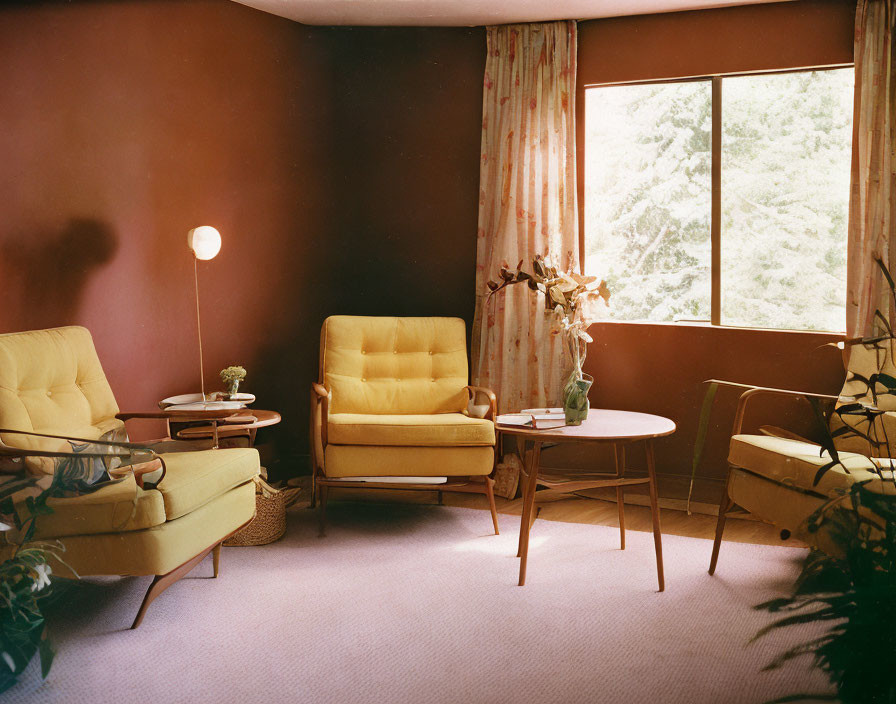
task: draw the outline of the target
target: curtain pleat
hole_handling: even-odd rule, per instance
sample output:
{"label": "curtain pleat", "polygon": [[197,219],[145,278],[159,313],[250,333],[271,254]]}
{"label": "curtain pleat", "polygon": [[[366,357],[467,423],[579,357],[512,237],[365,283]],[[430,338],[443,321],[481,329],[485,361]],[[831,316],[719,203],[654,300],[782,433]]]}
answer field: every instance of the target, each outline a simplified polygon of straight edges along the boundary
{"label": "curtain pleat", "polygon": [[578,232],[575,141],[576,23],[566,22],[488,27],[488,50],[484,80],[479,215],[477,243],[476,300],[472,350],[473,381],[496,391],[500,412],[557,404],[569,368],[560,338],[550,334],[551,318],[545,314],[543,298],[522,285],[509,287],[495,296],[488,296],[487,281],[496,277],[502,263],[515,267],[520,260],[529,271],[535,254],[550,255],[553,264],[564,270],[578,270]]}
{"label": "curtain pleat", "polygon": [[878,310],[893,323],[894,312],[888,288],[874,259],[881,258],[892,272],[896,273],[896,247],[891,246],[895,218],[896,176],[894,172],[894,156],[896,117],[894,106],[893,8],[891,0],[858,0],[855,33],[855,93],[852,166],[848,237],[847,304],[847,333],[849,337],[864,337],[874,332],[874,312]]}

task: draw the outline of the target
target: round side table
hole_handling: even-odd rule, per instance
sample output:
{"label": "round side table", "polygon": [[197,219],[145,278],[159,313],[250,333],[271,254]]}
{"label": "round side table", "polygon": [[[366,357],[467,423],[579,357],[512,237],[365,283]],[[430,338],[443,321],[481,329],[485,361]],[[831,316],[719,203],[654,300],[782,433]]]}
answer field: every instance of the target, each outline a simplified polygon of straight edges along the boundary
{"label": "round side table", "polygon": [[248,448],[254,445],[257,429],[277,424],[282,420],[280,414],[274,411],[247,409],[239,410],[236,414],[215,420],[211,425],[207,422],[195,421],[187,423],[180,423],[173,419],[169,420],[169,434],[172,439],[183,440],[195,440],[214,439],[217,446],[219,440],[245,438]]}
{"label": "round side table", "polygon": [[[660,516],[658,509],[653,440],[676,432],[676,424],[668,418],[642,413],[602,409],[591,409],[587,418],[581,425],[538,430],[524,427],[498,424],[497,431],[520,438],[522,442],[521,453],[524,459],[529,454],[528,463],[524,462],[523,498],[518,555],[520,559],[519,586],[525,585],[529,541],[536,490],[539,485],[558,492],[576,492],[591,488],[616,486],[619,515],[621,549],[625,549],[625,537],[623,492],[625,486],[647,484],[652,514],[659,592],[664,590]],[[614,446],[615,473],[597,472],[584,472],[553,474],[541,472],[539,466],[541,450],[543,443],[577,442],[610,444]],[[648,474],[647,478],[625,478],[625,447],[638,442],[644,442]],[[531,443],[531,455],[526,449]]]}

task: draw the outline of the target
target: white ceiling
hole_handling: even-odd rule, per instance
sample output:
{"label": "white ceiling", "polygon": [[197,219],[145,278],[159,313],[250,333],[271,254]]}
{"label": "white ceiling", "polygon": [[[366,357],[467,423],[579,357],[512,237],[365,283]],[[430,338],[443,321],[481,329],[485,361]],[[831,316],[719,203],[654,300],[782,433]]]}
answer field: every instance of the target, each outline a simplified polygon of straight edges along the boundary
{"label": "white ceiling", "polygon": [[775,0],[234,0],[246,5],[309,25],[456,26],[473,26],[568,19],[584,19],[701,9],[779,1]]}

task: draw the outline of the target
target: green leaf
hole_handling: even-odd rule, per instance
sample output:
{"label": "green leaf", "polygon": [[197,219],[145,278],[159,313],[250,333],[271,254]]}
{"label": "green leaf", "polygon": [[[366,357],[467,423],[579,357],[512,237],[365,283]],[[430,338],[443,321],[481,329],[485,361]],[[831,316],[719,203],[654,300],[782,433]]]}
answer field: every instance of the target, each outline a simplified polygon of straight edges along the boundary
{"label": "green leaf", "polygon": [[839,415],[846,414],[850,414],[858,412],[864,412],[866,407],[860,403],[851,403],[849,404],[843,404],[837,408],[837,412]]}
{"label": "green leaf", "polygon": [[[886,336],[882,336],[881,338],[878,338],[874,341],[881,341],[884,339],[893,338],[893,332],[888,320],[883,316],[880,310],[876,310],[873,318],[879,320],[882,324],[886,332]],[[887,271],[887,275],[889,278],[889,274]],[[891,288],[892,291],[892,285]]]}
{"label": "green leaf", "polygon": [[879,373],[876,375],[878,383],[881,383],[889,389],[892,390],[896,389],[896,378],[888,374],[883,373]]}
{"label": "green leaf", "polygon": [[694,446],[694,450],[687,502],[687,514],[691,515],[690,506],[691,498],[696,472],[702,457],[709,425],[710,418],[715,396],[719,385],[717,382],[710,382],[704,397],[698,424],[698,428]]}
{"label": "green leaf", "polygon": [[838,464],[837,460],[827,463],[818,469],[813,480],[813,486],[817,486],[822,478],[827,472]]}
{"label": "green leaf", "polygon": [[886,280],[891,291],[896,291],[896,283],[892,277],[887,267],[884,263],[882,259],[879,257],[875,259],[875,260],[882,272]]}
{"label": "green leaf", "polygon": [[838,452],[835,446],[830,432],[829,425],[821,409],[818,398],[806,396],[806,399],[813,411],[814,417],[820,433],[821,439],[820,443],[823,449],[826,450],[832,459],[832,463],[821,468],[817,474],[814,481],[814,485],[817,485],[821,478],[831,467],[841,463]]}
{"label": "green leaf", "polygon": [[834,438],[854,432],[852,427],[848,425],[843,425],[831,432],[831,437]]}
{"label": "green leaf", "polygon": [[55,655],[55,652],[49,639],[46,627],[42,635],[38,648],[41,666],[41,675],[45,680],[48,675]]}

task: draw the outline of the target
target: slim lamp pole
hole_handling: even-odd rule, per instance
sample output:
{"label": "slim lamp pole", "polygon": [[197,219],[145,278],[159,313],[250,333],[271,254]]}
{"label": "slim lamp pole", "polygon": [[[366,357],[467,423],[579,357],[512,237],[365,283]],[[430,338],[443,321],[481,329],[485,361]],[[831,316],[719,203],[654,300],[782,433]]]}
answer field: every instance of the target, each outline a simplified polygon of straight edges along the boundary
{"label": "slim lamp pole", "polygon": [[198,260],[209,260],[214,258],[221,249],[221,235],[213,226],[200,226],[189,231],[187,238],[188,245],[194,255],[194,285],[196,304],[197,328],[199,348],[200,380],[201,384],[202,402],[206,401],[204,381],[204,373],[200,310],[198,275]]}
{"label": "slim lamp pole", "polygon": [[201,331],[200,309],[199,296],[198,271],[198,259],[194,254],[194,284],[196,304],[197,326],[199,345],[199,352],[200,374],[201,384],[202,402],[205,402],[206,399],[204,383],[204,376],[203,357]]}

